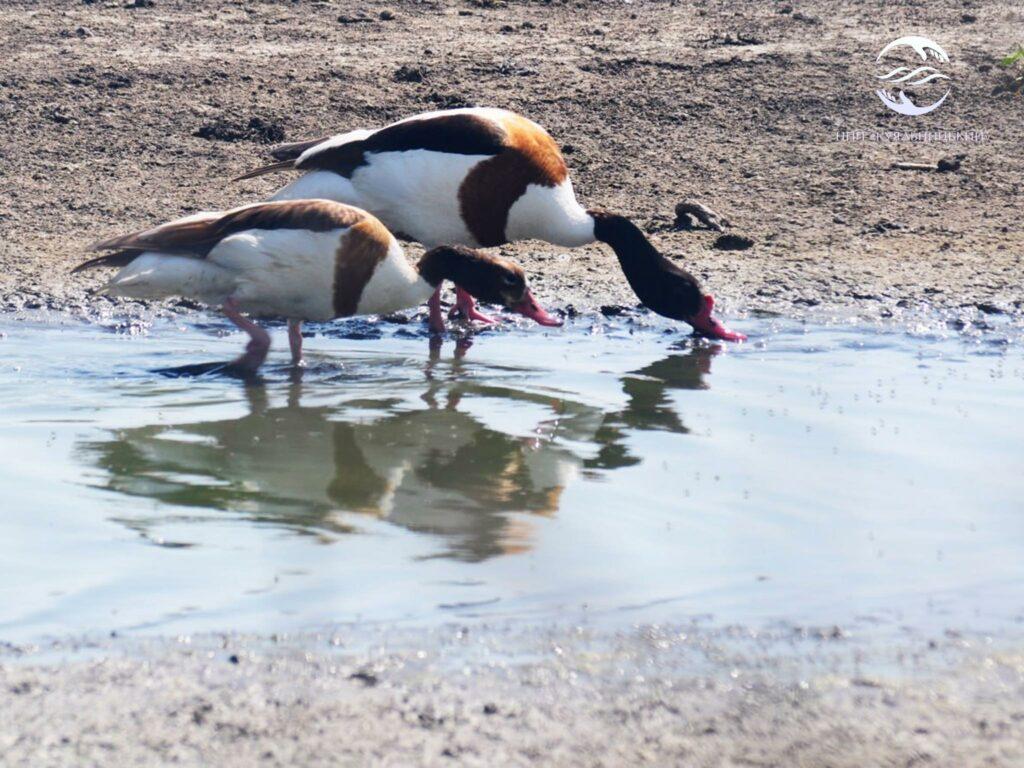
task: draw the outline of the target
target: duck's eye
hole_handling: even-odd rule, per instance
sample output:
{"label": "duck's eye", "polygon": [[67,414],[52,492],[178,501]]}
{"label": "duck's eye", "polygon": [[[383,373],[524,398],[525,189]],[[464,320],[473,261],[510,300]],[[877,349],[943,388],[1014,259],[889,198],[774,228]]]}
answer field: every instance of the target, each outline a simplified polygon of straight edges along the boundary
{"label": "duck's eye", "polygon": [[503,281],[506,286],[511,287],[517,287],[519,284],[519,278],[515,275],[507,274],[503,276]]}

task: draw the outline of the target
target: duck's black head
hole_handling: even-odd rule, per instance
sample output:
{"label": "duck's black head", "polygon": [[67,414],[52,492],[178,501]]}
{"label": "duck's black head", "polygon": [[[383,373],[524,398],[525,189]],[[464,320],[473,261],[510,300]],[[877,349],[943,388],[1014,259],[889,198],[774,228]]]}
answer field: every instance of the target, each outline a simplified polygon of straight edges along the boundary
{"label": "duck's black head", "polygon": [[547,313],[536,301],[529,290],[524,272],[520,266],[511,261],[476,250],[461,246],[442,246],[427,252],[422,258],[417,267],[422,277],[430,284],[436,286],[447,278],[480,301],[500,305],[532,319],[539,324],[550,326],[562,325],[561,321]]}
{"label": "duck's black head", "polygon": [[613,248],[629,284],[642,303],[654,312],[670,318],[687,322],[700,333],[710,337],[733,341],[744,340],[745,336],[729,331],[712,315],[713,297],[705,295],[697,278],[661,255],[639,228],[625,217],[599,210],[592,210],[588,213],[593,217],[595,238]]}

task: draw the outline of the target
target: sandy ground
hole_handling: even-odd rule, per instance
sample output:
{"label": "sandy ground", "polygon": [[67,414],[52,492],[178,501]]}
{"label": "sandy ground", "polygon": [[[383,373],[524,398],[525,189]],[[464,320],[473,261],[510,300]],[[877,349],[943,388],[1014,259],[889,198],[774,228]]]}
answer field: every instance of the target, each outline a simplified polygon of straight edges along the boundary
{"label": "sandy ground", "polygon": [[[425,109],[470,104],[511,107],[543,123],[564,146],[581,199],[629,214],[650,231],[660,247],[697,272],[726,307],[797,313],[817,308],[884,318],[922,307],[946,309],[969,320],[986,314],[1024,312],[1020,291],[1024,237],[1019,189],[1024,168],[1022,97],[992,94],[1005,75],[994,63],[1020,43],[1024,7],[1014,2],[715,2],[377,2],[171,2],[50,2],[9,0],[0,7],[0,196],[0,308],[44,307],[88,311],[84,291],[98,276],[66,277],[89,241],[199,209],[216,209],[267,196],[280,182],[270,177],[230,186],[225,180],[254,166],[269,143],[384,123]],[[886,109],[874,94],[875,55],[893,38],[914,32],[930,34],[950,52],[953,93],[946,105],[924,117],[902,117]],[[635,303],[609,250],[597,246],[572,251],[526,242],[504,250],[526,265],[541,298],[555,306],[585,309],[616,302]],[[698,199],[730,219],[733,232],[754,239],[749,251],[715,250],[716,232],[675,230],[674,205],[682,199]],[[984,135],[984,142],[849,141],[855,131],[948,131]],[[963,154],[960,169],[946,173],[891,170],[894,161],[930,161]]]}
{"label": "sandy ground", "polygon": [[[350,648],[350,631],[275,639],[227,636],[13,648],[0,651],[0,750],[3,766],[112,765],[325,766],[498,765],[617,766],[653,765],[871,768],[1018,766],[1024,763],[1024,655],[991,645],[989,639],[953,636],[865,645],[830,630],[756,634],[734,628],[715,632],[693,628],[648,627],[619,634],[575,628],[517,629],[455,626],[428,631],[356,632],[360,649]],[[73,659],[58,667],[54,658]]]}
{"label": "sandy ground", "polygon": [[[871,318],[936,309],[979,325],[996,313],[1024,317],[1021,204],[1024,134],[1021,97],[992,94],[1004,75],[993,63],[1020,42],[1024,8],[1018,2],[614,2],[392,1],[278,2],[73,2],[5,0],[0,18],[0,310],[45,307],[85,314],[95,306],[85,293],[99,278],[67,276],[90,241],[199,209],[221,208],[266,196],[276,187],[269,177],[231,186],[225,180],[254,166],[271,143],[383,123],[424,109],[471,104],[511,107],[543,123],[563,144],[582,200],[633,216],[664,250],[698,273],[730,311],[844,311]],[[84,650],[6,648],[0,659],[0,764],[14,765],[445,765],[931,766],[1014,766],[1024,764],[1022,663],[1017,655],[994,656],[950,641],[908,650],[890,674],[871,678],[854,669],[862,651],[839,642],[801,651],[795,664],[780,671],[778,650],[752,641],[728,651],[661,632],[581,639],[568,629],[483,634],[483,648],[436,633],[373,652],[349,649],[367,637],[344,638],[340,650],[323,638],[200,638],[189,644],[112,640]],[[539,296],[553,306],[583,309],[634,301],[609,250],[525,243],[503,249],[526,266]],[[874,57],[888,41],[913,31],[931,35],[951,52],[951,101],[927,117],[899,118],[874,97]],[[714,232],[677,230],[672,210],[684,198],[718,209],[754,246],[741,252],[716,250]],[[984,142],[848,141],[856,131],[943,131],[984,133]],[[892,170],[895,161],[931,161],[959,155],[960,168],[946,173]]]}

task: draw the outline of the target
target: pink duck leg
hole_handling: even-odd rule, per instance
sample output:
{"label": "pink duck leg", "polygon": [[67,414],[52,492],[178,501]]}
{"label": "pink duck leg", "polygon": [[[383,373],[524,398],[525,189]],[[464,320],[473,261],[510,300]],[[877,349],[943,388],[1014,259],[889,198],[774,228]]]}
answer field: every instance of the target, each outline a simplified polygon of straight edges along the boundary
{"label": "pink duck leg", "polygon": [[432,334],[442,334],[445,330],[445,322],[442,311],[440,298],[441,286],[438,286],[428,301],[429,315],[428,326]]}
{"label": "pink duck leg", "polygon": [[471,294],[455,285],[456,300],[456,304],[449,313],[449,317],[453,317],[457,314],[461,314],[467,321],[475,321],[489,324],[493,324],[499,322],[494,318],[479,312],[476,308],[476,302]]}
{"label": "pink duck leg", "polygon": [[305,365],[302,352],[303,339],[302,336],[302,325],[301,321],[295,320],[288,320],[288,335],[293,366],[301,367]]}
{"label": "pink duck leg", "polygon": [[255,372],[266,359],[270,345],[270,336],[262,327],[242,315],[235,300],[229,297],[224,303],[223,312],[237,327],[244,331],[250,336],[250,340],[243,355],[231,364],[246,371]]}

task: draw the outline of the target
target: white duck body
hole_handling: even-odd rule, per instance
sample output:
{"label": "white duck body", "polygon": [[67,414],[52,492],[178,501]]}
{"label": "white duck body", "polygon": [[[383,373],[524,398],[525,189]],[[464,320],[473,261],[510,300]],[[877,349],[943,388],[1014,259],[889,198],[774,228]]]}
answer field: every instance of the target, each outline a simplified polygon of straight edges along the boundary
{"label": "white duck body", "polygon": [[120,261],[129,261],[101,290],[113,295],[150,299],[181,296],[212,305],[223,305],[230,297],[242,311],[260,315],[275,315],[297,320],[323,321],[351,315],[383,314],[418,305],[429,298],[434,289],[408,262],[399,243],[378,220],[364,211],[327,201],[257,204],[222,213],[206,213],[180,219],[148,231],[99,244],[97,248],[119,250]]}
{"label": "white duck body", "polygon": [[250,175],[291,167],[308,173],[274,194],[273,200],[325,197],[369,210],[393,230],[429,246],[451,243],[483,248],[515,240],[536,238],[571,248],[595,241],[593,218],[577,202],[566,164],[555,142],[540,126],[513,112],[490,108],[468,108],[422,113],[374,131],[354,131],[321,141],[290,145],[281,151],[293,157]]}
{"label": "white duck body", "polygon": [[[305,175],[276,193],[274,200],[316,195],[369,209],[398,234],[431,247],[450,244],[486,248],[521,239],[538,239],[569,248],[599,241],[611,246],[633,291],[644,305],[663,316],[687,322],[709,337],[740,341],[744,336],[728,331],[712,314],[713,301],[694,276],[659,253],[643,231],[625,217],[602,210],[585,210],[577,201],[568,168],[556,143],[542,127],[516,113],[498,109],[470,108],[420,114],[373,131],[356,131],[329,138],[285,145],[272,153],[280,161],[243,175],[242,179],[288,169],[303,171]],[[475,311],[472,298],[457,290],[457,308],[470,319],[491,320]]]}

